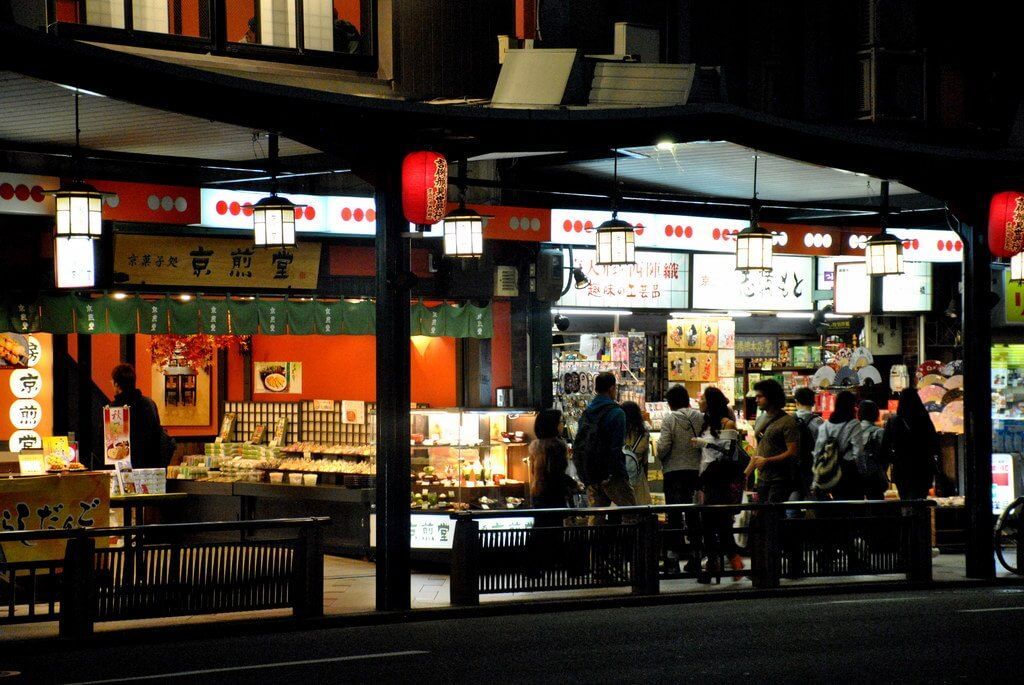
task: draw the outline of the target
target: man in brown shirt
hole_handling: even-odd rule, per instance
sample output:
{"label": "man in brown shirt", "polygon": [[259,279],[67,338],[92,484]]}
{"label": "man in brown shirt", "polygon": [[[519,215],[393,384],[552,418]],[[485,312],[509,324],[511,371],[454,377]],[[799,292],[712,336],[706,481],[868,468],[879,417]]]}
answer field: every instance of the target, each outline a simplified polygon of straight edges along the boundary
{"label": "man in brown shirt", "polygon": [[754,386],[758,406],[763,412],[755,424],[756,454],[751,460],[750,469],[759,469],[758,501],[764,503],[775,503],[790,500],[801,488],[796,476],[795,461],[799,455],[800,431],[795,419],[784,411],[785,403],[785,394],[781,385],[773,380],[764,380]]}

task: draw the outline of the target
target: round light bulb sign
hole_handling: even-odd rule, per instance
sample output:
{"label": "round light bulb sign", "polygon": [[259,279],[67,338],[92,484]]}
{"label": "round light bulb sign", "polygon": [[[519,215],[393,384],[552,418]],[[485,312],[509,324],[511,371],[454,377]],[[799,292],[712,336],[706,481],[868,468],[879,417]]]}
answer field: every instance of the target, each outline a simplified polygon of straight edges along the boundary
{"label": "round light bulb sign", "polygon": [[17,399],[11,406],[9,412],[9,416],[11,423],[15,429],[22,430],[34,429],[40,424],[42,416],[42,407],[35,399]]}

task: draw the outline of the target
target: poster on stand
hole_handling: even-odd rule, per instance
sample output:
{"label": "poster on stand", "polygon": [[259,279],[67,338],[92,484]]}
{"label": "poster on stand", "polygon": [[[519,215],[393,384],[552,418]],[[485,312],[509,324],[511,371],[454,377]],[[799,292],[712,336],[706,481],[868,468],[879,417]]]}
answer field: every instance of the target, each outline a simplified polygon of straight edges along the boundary
{"label": "poster on stand", "polygon": [[362,425],[366,423],[366,403],[363,401],[343,400],[342,405],[342,419],[344,424],[349,424]]}
{"label": "poster on stand", "polygon": [[[736,375],[735,362],[735,351],[731,349],[720,349],[718,352],[718,374],[719,378],[730,378]],[[725,385],[731,385],[727,383]]]}
{"label": "poster on stand", "polygon": [[718,349],[734,349],[735,345],[735,322],[731,319],[723,319],[718,322],[718,329],[719,333],[718,344]]}
{"label": "poster on stand", "polygon": [[716,351],[719,346],[719,324],[718,320],[710,319],[699,321],[699,346],[702,351]]}
{"label": "poster on stand", "polygon": [[629,360],[629,344],[628,337],[624,336],[616,336],[611,339],[611,360],[614,362],[620,362],[628,364]]}
{"label": "poster on stand", "polygon": [[667,332],[666,343],[667,349],[685,349],[685,320],[681,319],[669,319],[667,323]]}
{"label": "poster on stand", "polygon": [[106,465],[116,465],[122,461],[130,466],[131,462],[130,427],[130,409],[126,406],[119,407],[105,406],[103,412],[104,454]]}
{"label": "poster on stand", "polygon": [[717,355],[713,353],[701,353],[696,355],[698,376],[695,380],[702,382],[715,382],[718,378],[718,368]]}
{"label": "poster on stand", "polygon": [[688,380],[686,376],[688,354],[683,352],[675,351],[670,351],[667,356],[668,364],[668,380],[672,382],[684,382]]}

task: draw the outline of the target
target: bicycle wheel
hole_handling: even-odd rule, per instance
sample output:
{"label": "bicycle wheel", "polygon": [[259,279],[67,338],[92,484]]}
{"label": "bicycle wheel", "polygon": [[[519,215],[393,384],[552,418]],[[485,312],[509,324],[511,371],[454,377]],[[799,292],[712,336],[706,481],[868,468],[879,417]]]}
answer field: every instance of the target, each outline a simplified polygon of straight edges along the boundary
{"label": "bicycle wheel", "polygon": [[1017,575],[1024,575],[1021,570],[1017,555],[1018,543],[1024,540],[1024,501],[1024,497],[1019,497],[1006,507],[997,520],[995,531],[994,545],[997,558],[1002,566],[1008,571]]}

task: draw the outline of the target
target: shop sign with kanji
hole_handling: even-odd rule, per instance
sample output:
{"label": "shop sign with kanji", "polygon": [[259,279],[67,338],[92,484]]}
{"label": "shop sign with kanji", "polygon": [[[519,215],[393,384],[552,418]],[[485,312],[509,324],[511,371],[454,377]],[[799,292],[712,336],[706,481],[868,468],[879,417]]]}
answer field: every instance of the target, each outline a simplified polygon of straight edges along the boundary
{"label": "shop sign with kanji", "polygon": [[777,256],[773,258],[772,271],[768,273],[737,271],[735,255],[694,254],[693,259],[693,308],[710,310],[809,311],[813,309],[813,258]]}
{"label": "shop sign with kanji", "polygon": [[[572,266],[580,267],[589,280],[589,285],[581,290],[573,287],[557,302],[559,307],[623,307],[629,309],[684,309],[689,307],[689,256],[681,253],[653,252],[635,252],[636,263],[631,265],[596,265],[596,250],[576,248],[572,253]],[[564,264],[570,266],[569,251],[564,250]]]}
{"label": "shop sign with kanji", "polygon": [[114,270],[128,275],[127,283],[167,286],[267,288],[280,289],[290,288],[311,290],[316,288],[319,272],[321,245],[313,242],[302,242],[292,249],[263,249],[254,247],[251,241],[206,237],[168,237],[119,234],[115,236]]}

